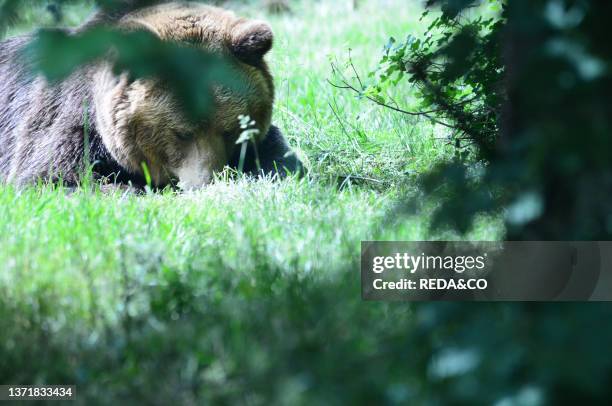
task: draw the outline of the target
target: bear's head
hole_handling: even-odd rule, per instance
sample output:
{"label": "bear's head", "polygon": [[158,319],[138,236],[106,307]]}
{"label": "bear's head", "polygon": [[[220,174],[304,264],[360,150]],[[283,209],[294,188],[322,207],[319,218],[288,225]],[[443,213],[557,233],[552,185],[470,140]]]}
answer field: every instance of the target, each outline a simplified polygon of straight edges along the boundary
{"label": "bear's head", "polygon": [[114,75],[110,64],[103,64],[94,77],[94,102],[96,109],[96,124],[106,148],[119,164],[133,173],[142,173],[142,161],[147,164],[153,183],[159,186],[166,184],[172,179],[178,179],[180,187],[184,189],[198,188],[210,182],[214,172],[224,167],[237,149],[236,141],[240,134],[239,115],[250,116],[261,136],[265,136],[269,130],[274,98],[274,90],[272,78],[263,59],[271,47],[273,38],[271,28],[264,22],[239,18],[229,11],[195,3],[170,3],[134,11],[120,18],[117,23],[121,29],[136,30],[148,30],[162,40],[194,46],[207,52],[220,53],[227,59],[229,74],[246,78],[247,85],[237,91],[221,84],[213,85],[213,107],[207,118],[195,122],[187,118],[171,93],[154,79],[130,81],[127,74]]}

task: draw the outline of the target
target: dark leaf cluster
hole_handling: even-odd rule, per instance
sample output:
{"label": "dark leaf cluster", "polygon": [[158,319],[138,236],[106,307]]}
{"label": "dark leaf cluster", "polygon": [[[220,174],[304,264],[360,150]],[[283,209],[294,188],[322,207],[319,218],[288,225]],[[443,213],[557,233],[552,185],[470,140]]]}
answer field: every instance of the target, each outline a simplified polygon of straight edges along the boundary
{"label": "dark leaf cluster", "polygon": [[[175,95],[177,100],[184,108],[187,117],[196,120],[209,113],[212,107],[212,85],[222,85],[236,92],[242,91],[245,83],[232,59],[220,54],[213,54],[189,45],[162,41],[150,33],[143,31],[126,32],[112,28],[113,22],[131,10],[160,3],[160,0],[97,0],[95,13],[89,22],[74,30],[44,29],[38,31],[26,50],[34,68],[52,81],[62,80],[78,69],[104,59],[111,61],[116,74],[128,73],[131,81],[141,78],[154,79]],[[0,1],[0,30],[18,21],[25,11],[41,3],[40,1],[7,1]],[[61,17],[62,7],[79,0],[55,0],[47,5],[48,11]]]}

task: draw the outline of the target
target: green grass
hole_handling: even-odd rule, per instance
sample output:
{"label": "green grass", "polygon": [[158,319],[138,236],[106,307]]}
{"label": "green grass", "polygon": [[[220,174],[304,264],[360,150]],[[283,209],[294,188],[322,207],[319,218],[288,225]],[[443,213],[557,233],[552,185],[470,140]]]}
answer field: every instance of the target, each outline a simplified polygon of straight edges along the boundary
{"label": "green grass", "polygon": [[[331,60],[342,66],[347,62],[350,54],[360,74],[364,79],[382,56],[382,47],[391,35],[400,38],[410,33],[420,33],[424,27],[418,20],[422,11],[416,2],[394,1],[382,7],[376,2],[365,2],[358,12],[350,10],[347,2],[306,3],[290,17],[272,19],[278,41],[271,58],[278,86],[277,119],[297,147],[303,151],[317,176],[353,176],[359,178],[373,179],[386,188],[395,186],[404,174],[420,172],[439,159],[444,159],[451,151],[435,139],[434,130],[428,123],[383,110],[375,105],[356,98],[354,94],[332,87],[326,80],[338,81],[331,76]],[[411,95],[408,88],[405,94],[395,96],[401,101]],[[347,68],[347,77],[356,76]]]}
{"label": "green grass", "polygon": [[[388,37],[422,33],[419,3],[397,0],[364,2],[358,11],[349,10],[348,2],[326,1],[295,4],[293,15],[266,16],[256,7],[240,5],[244,14],[269,19],[276,33],[275,47],[269,58],[277,85],[275,120],[310,167],[309,178],[280,181],[220,178],[202,191],[182,194],[166,193],[141,196],[79,191],[72,193],[44,185],[20,190],[0,185],[0,328],[0,382],[76,382],[90,402],[108,385],[108,403],[121,398],[160,402],[178,397],[188,404],[202,399],[255,404],[271,402],[282,404],[301,398],[317,403],[325,399],[364,401],[387,400],[388,390],[381,381],[369,389],[365,381],[343,382],[343,368],[364,366],[386,369],[376,344],[379,335],[397,346],[412,322],[405,307],[361,303],[359,287],[359,249],[361,240],[499,239],[503,231],[497,219],[482,219],[467,236],[429,230],[429,221],[435,202],[426,203],[418,213],[403,214],[395,209],[414,191],[414,178],[453,153],[439,138],[445,133],[425,122],[392,113],[327,84],[331,77],[330,58],[346,61],[349,47],[356,67],[366,73],[377,61]],[[143,384],[159,384],[159,397],[139,391]],[[351,396],[336,396],[331,382]],[[410,101],[410,88],[396,98]],[[78,10],[69,18],[78,22]]]}

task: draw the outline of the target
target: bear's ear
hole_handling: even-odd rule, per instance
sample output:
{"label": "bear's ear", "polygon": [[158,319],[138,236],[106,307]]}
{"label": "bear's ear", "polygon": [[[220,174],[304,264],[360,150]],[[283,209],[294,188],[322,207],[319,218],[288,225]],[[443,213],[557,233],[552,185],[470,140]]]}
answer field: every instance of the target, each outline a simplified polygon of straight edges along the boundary
{"label": "bear's ear", "polygon": [[256,65],[260,63],[266,53],[271,49],[273,42],[273,35],[271,27],[267,23],[260,21],[245,21],[234,26],[231,36],[231,50],[236,57],[247,64]]}

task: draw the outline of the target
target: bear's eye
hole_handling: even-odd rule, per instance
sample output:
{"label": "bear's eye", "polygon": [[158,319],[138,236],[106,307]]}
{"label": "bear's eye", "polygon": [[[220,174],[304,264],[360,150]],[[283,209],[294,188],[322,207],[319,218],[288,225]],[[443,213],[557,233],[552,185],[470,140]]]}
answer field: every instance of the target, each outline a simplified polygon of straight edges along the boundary
{"label": "bear's eye", "polygon": [[192,133],[176,131],[175,134],[176,138],[177,138],[182,141],[190,141],[193,139],[193,135]]}

